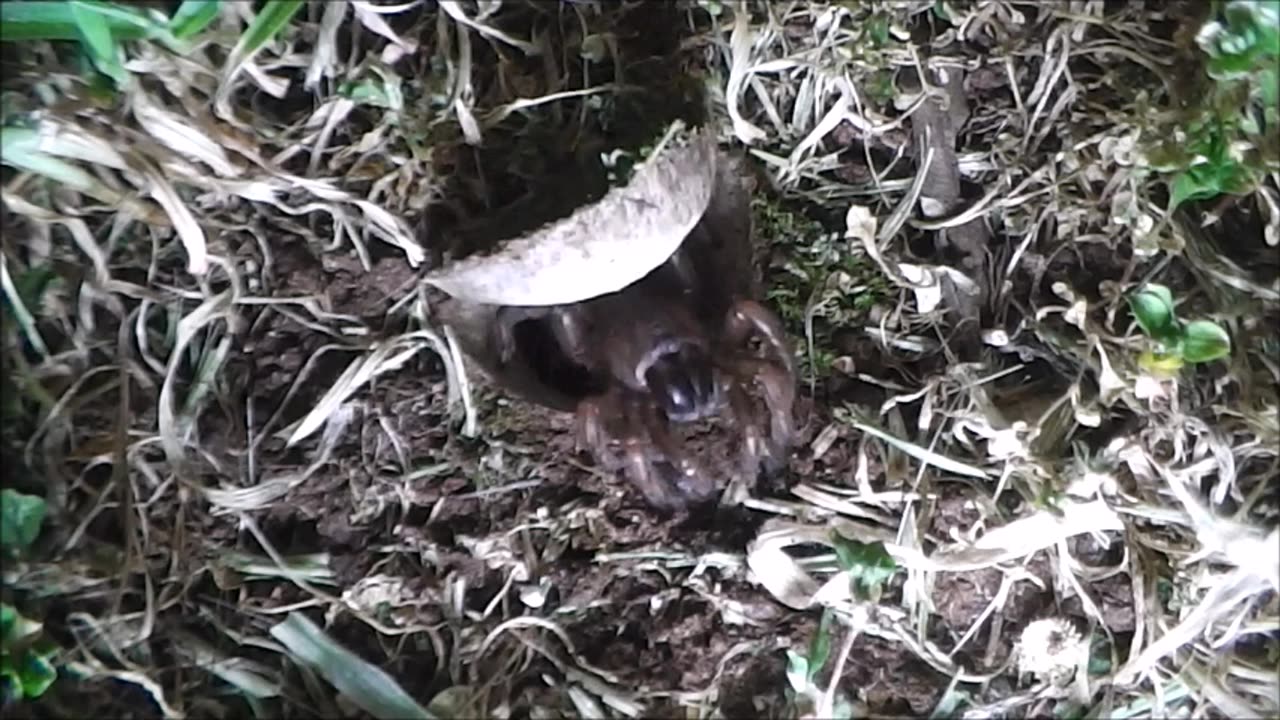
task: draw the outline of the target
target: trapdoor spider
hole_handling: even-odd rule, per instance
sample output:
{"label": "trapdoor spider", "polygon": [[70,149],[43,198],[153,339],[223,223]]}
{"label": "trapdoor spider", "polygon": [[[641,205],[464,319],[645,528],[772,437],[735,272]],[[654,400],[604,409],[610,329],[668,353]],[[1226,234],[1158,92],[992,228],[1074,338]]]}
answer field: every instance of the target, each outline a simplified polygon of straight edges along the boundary
{"label": "trapdoor spider", "polygon": [[[689,423],[727,411],[741,434],[740,461],[743,473],[753,482],[762,465],[770,473],[784,465],[795,431],[792,413],[796,385],[794,357],[779,319],[760,303],[722,290],[726,283],[686,245],[663,265],[625,289],[578,304],[548,308],[504,307],[498,312],[495,330],[497,351],[504,365],[518,355],[550,383],[577,384],[577,446],[589,449],[600,466],[614,472],[621,470],[654,508],[676,511],[717,498],[720,487],[697,457],[686,451],[669,429],[669,423]],[[756,387],[764,401],[762,411],[756,400]]]}

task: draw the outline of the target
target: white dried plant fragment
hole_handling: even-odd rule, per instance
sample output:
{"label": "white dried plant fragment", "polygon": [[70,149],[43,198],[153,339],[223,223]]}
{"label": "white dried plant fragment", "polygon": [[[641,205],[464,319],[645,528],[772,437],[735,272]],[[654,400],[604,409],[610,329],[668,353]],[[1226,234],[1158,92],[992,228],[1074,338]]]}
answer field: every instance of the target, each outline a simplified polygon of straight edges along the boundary
{"label": "white dried plant fragment", "polygon": [[913,289],[916,301],[917,311],[921,314],[927,314],[934,310],[941,304],[942,296],[942,290],[937,278],[930,267],[903,263],[899,263],[898,268],[902,276],[915,285]]}
{"label": "white dried plant fragment", "polygon": [[424,281],[463,301],[490,305],[545,306],[575,303],[620,290],[643,277],[670,258],[705,213],[710,201],[716,175],[717,151],[714,135],[704,129],[689,134],[687,143],[673,143],[683,124],[674,124],[652,155],[637,167],[629,183],[612,189],[598,202],[582,207],[566,218],[503,243],[500,250],[489,255],[461,259],[428,274]]}
{"label": "white dried plant fragment", "polygon": [[372,613],[376,613],[379,607],[387,606],[395,607],[412,600],[411,593],[405,588],[405,579],[385,574],[377,574],[362,579],[342,592],[342,599],[349,608]]}
{"label": "white dried plant fragment", "polygon": [[1088,647],[1078,630],[1067,620],[1059,618],[1047,618],[1032,622],[1022,632],[1019,643],[1019,670],[1021,674],[1030,674],[1043,681],[1062,686],[1069,682],[1087,654]]}
{"label": "white dried plant fragment", "polygon": [[1136,399],[1146,401],[1166,400],[1172,397],[1176,383],[1174,380],[1155,376],[1149,373],[1143,373],[1134,380],[1134,395]]}
{"label": "white dried plant fragment", "polygon": [[1264,232],[1264,238],[1267,245],[1271,247],[1280,246],[1280,194],[1270,187],[1263,185],[1257,189],[1257,195],[1260,199],[1259,206],[1266,221]]}
{"label": "white dried plant fragment", "polygon": [[1100,339],[1095,337],[1093,343],[1098,353],[1100,366],[1098,379],[1099,387],[1098,401],[1105,407],[1111,407],[1115,401],[1119,398],[1128,387],[1128,383],[1114,370]]}
{"label": "white dried plant fragment", "polygon": [[846,222],[845,239],[854,240],[864,244],[875,241],[878,224],[877,218],[866,206],[854,204],[850,206],[846,213]]}
{"label": "white dried plant fragment", "polygon": [[991,458],[997,460],[1007,460],[1026,457],[1028,453],[1027,448],[1027,435],[1029,431],[1027,424],[1022,421],[1017,421],[1009,428],[993,431],[988,438],[988,453]]}
{"label": "white dried plant fragment", "polygon": [[1133,167],[1140,159],[1138,143],[1140,133],[1137,129],[1119,136],[1108,136],[1099,141],[1098,150],[1102,158],[1122,167]]}

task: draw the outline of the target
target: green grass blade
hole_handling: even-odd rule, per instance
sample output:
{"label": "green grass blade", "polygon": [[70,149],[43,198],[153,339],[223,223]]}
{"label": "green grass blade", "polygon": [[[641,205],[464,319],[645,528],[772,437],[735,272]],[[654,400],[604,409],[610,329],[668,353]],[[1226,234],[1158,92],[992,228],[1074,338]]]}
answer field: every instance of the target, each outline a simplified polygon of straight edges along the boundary
{"label": "green grass blade", "polygon": [[430,720],[432,716],[397,684],[392,677],[379,668],[367,662],[332,640],[317,626],[304,615],[291,611],[285,620],[270,629],[271,635],[286,647],[294,658],[314,668],[341,693],[372,716],[386,720],[393,718],[411,718]]}
{"label": "green grass blade", "polygon": [[78,30],[69,3],[65,2],[6,2],[0,3],[0,42],[15,42],[49,40],[75,40],[79,38]]}
{"label": "green grass blade", "polygon": [[104,189],[96,179],[82,168],[42,152],[38,149],[39,137],[38,132],[27,128],[7,127],[0,130],[0,155],[3,159],[3,163],[24,171],[32,172],[62,183],[76,190],[97,196],[96,193]]}
{"label": "green grass blade", "polygon": [[125,82],[128,76],[120,58],[120,50],[114,39],[106,16],[81,3],[71,2],[71,14],[76,22],[81,40],[93,64],[99,71],[115,80],[117,84]]}
{"label": "green grass blade", "polygon": [[[35,318],[39,311],[33,313],[27,306],[28,301],[23,295],[18,282],[11,278],[4,257],[0,255],[0,288],[5,301],[4,306],[3,320],[15,322],[34,350],[46,359],[51,354],[37,327]],[[0,538],[7,537],[7,529],[0,527]],[[0,517],[7,522],[9,518],[0,513]],[[0,547],[4,546],[5,541],[0,539]],[[0,506],[4,506],[4,501],[0,498]]]}
{"label": "green grass blade", "polygon": [[169,25],[170,32],[178,39],[186,39],[195,35],[210,25],[217,16],[220,8],[220,0],[185,0],[174,14]]}
{"label": "green grass blade", "polygon": [[152,37],[163,33],[164,27],[150,16],[128,7],[90,0],[55,1],[30,0],[22,2],[0,2],[0,42],[15,42],[49,40],[78,40],[82,38],[80,17],[92,16],[109,30],[111,36],[119,40],[131,40]]}
{"label": "green grass blade", "polygon": [[228,63],[238,70],[238,65],[252,56],[275,37],[292,19],[303,4],[302,0],[269,0],[238,41],[232,53],[235,62]]}

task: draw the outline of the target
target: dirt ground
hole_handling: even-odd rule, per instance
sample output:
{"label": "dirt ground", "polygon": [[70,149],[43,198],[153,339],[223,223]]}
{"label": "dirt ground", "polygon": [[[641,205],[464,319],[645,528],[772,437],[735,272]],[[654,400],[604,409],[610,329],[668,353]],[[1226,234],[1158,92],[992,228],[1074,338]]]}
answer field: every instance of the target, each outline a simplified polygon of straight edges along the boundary
{"label": "dirt ground", "polygon": [[[743,557],[772,515],[742,506],[702,509],[674,518],[655,513],[623,479],[601,472],[575,446],[572,416],[515,400],[473,376],[479,434],[463,436],[444,364],[435,353],[420,352],[398,370],[374,378],[312,442],[289,448],[278,431],[307,416],[356,356],[348,346],[282,312],[246,311],[210,403],[198,420],[201,451],[184,480],[216,487],[229,477],[280,477],[305,471],[323,454],[328,459],[253,516],[259,532],[283,558],[324,552],[333,576],[315,586],[361,609],[362,618],[285,579],[252,580],[226,563],[229,549],[262,554],[257,537],[234,512],[213,512],[191,488],[155,494],[143,563],[166,589],[149,597],[135,577],[128,589],[46,602],[44,625],[66,648],[77,645],[77,612],[152,618],[151,641],[131,647],[121,667],[138,667],[191,717],[230,717],[246,707],[226,683],[213,681],[169,633],[191,633],[223,653],[256,660],[294,678],[276,654],[243,641],[277,622],[289,608],[308,608],[332,638],[389,674],[424,707],[448,688],[466,685],[515,718],[574,712],[562,690],[579,666],[642,699],[645,716],[695,717],[689,708],[701,700],[727,718],[792,716],[787,651],[803,652],[817,636],[822,609],[787,609],[747,572]],[[765,214],[785,211],[816,233],[841,235],[848,201],[808,202],[761,185],[754,199],[765,289],[802,355],[797,442],[782,473],[758,480],[755,496],[789,501],[800,482],[854,489],[863,474],[877,492],[903,489],[904,473],[880,452],[865,466],[864,435],[845,422],[847,407],[877,412],[899,386],[914,389],[960,363],[986,363],[988,374],[1020,364],[1020,370],[991,384],[1001,396],[1059,397],[1084,371],[1041,342],[1002,352],[984,345],[954,317],[919,334],[944,334],[953,345],[924,352],[890,352],[866,334],[896,302],[884,283],[836,294],[835,310],[816,318],[814,355],[807,349],[804,304],[815,279],[795,272],[801,245],[815,241]],[[1015,656],[1019,633],[1038,618],[1064,618],[1089,637],[1106,637],[1121,664],[1142,615],[1129,572],[1107,572],[1128,562],[1117,533],[1079,534],[1063,545],[1091,576],[1086,597],[1061,583],[1057,554],[1042,551],[992,568],[932,574],[925,598],[905,598],[906,573],[896,573],[877,602],[927,613],[927,635],[911,640],[869,630],[852,640],[838,682],[863,716],[927,716],[942,702],[953,679],[917,651],[927,643],[977,681],[963,687],[986,704],[1027,688]],[[1132,251],[1126,243],[1078,243],[1059,253],[1034,245],[1008,278],[1000,272],[1022,237],[990,226],[979,247],[920,228],[905,229],[905,252],[922,261],[973,269],[984,297],[1007,294],[1015,317],[1056,301],[1054,283],[1064,281],[1101,304],[1100,284],[1130,280]],[[273,238],[270,263],[251,236],[227,234],[225,252],[238,261],[271,267],[259,296],[310,296],[379,334],[404,330],[392,308],[416,287],[419,275],[399,254],[380,246],[367,273],[353,252],[321,252],[299,239]],[[913,462],[904,482],[928,497],[915,507],[926,553],[998,518],[1016,518],[1028,505],[957,474],[917,473]],[[125,679],[66,679],[42,700],[13,708],[14,716],[71,717],[88,702],[103,717],[165,717],[150,693]],[[1018,102],[1003,69],[975,62],[962,89],[970,120],[955,135],[952,156],[990,151],[995,119]],[[903,143],[912,159],[920,146],[911,123],[866,145],[848,122],[823,142],[835,161],[825,171],[854,185],[889,163]],[[89,498],[111,483],[111,464],[103,463],[76,483],[61,538],[79,526],[85,543],[119,553],[135,531],[116,509],[88,518]],[[722,71],[702,66],[697,36],[676,26],[646,51],[701,81]],[[356,708],[318,705],[315,676],[291,685],[271,712],[286,717],[333,716]],[[1280,274],[1274,250],[1241,243],[1223,251],[1265,286]],[[1260,235],[1263,221],[1251,205],[1226,203],[1215,207],[1220,237]],[[734,433],[719,419],[690,431],[688,442],[710,456],[729,453]],[[1143,419],[1118,411],[1076,438],[1094,449]],[[87,444],[113,426],[109,402],[81,423],[72,439]],[[924,48],[947,27],[915,14],[910,41]],[[137,392],[132,423],[146,428],[156,424],[154,396]],[[1015,77],[1024,98],[1045,59],[1021,56]],[[1194,287],[1193,270],[1175,260],[1161,277],[1172,288]],[[1049,157],[1072,140],[1050,133],[1034,152]],[[989,190],[965,178],[956,200],[974,202]],[[1014,322],[992,314],[990,304],[968,319],[986,327]],[[854,286],[876,272],[865,257],[850,267]],[[435,158],[451,168],[501,163],[478,155],[471,160]],[[956,57],[980,60],[988,49],[957,42]],[[903,403],[902,426],[915,429],[921,408]],[[1030,703],[1011,714],[1048,717],[1048,705]],[[1081,78],[1101,72],[1085,58],[1070,66]],[[643,24],[617,29],[627,43],[649,31]],[[883,181],[910,180],[916,170],[902,165]],[[1022,28],[1043,33],[1057,26],[1032,18]],[[883,531],[898,531],[895,504],[878,506],[893,521]],[[277,415],[270,435],[247,427]],[[157,447],[138,451],[151,463],[164,459]],[[782,30],[805,38],[813,28],[796,25]],[[70,457],[94,457],[94,447],[80,447]],[[1271,305],[1259,320],[1280,321]]]}

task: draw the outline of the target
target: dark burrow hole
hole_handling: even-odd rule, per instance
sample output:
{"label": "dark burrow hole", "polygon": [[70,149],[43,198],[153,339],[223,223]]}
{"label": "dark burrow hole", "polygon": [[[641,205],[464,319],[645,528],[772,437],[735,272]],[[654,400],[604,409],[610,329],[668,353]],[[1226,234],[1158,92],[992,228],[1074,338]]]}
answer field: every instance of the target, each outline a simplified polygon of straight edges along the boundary
{"label": "dark burrow hole", "polygon": [[603,380],[567,356],[555,339],[547,320],[543,318],[531,318],[516,323],[513,328],[517,354],[531,369],[539,382],[576,400],[592,395],[600,395],[607,389]]}

